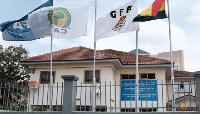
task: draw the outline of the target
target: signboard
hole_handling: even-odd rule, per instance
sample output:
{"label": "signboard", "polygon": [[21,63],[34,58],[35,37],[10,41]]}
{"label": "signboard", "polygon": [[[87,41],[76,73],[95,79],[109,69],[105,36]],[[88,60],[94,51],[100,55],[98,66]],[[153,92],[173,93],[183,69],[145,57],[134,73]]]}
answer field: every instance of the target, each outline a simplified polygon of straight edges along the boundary
{"label": "signboard", "polygon": [[191,92],[191,82],[185,82],[181,81],[183,82],[174,82],[175,86],[175,92]]}
{"label": "signboard", "polygon": [[[157,107],[157,80],[139,80],[138,83],[139,85],[138,104],[140,107],[142,103],[143,108],[144,107]],[[126,104],[126,107],[134,107],[135,105],[135,80],[121,80],[121,107],[125,107]]]}

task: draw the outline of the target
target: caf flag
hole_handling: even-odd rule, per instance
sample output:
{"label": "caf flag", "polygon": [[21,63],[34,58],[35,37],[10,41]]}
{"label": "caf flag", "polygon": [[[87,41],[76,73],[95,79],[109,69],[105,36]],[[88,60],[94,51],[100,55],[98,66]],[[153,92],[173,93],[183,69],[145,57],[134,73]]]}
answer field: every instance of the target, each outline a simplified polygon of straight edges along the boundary
{"label": "caf flag", "polygon": [[138,5],[137,0],[131,0],[130,2],[118,8],[111,11],[107,14],[101,18],[97,20],[96,25],[96,31],[95,40],[97,40],[103,38],[114,36],[119,34],[122,33],[128,32],[135,31],[139,30],[139,23],[137,22],[133,22],[134,16],[135,18],[138,13]]}
{"label": "caf flag", "polygon": [[[26,15],[20,19],[18,20],[11,21],[5,22],[1,24],[0,25],[0,31],[2,31],[3,40],[10,41],[27,41],[36,40],[29,26],[27,20],[28,22],[28,14]],[[47,2],[38,7],[32,11],[30,13],[39,9],[42,8],[50,6],[53,6],[53,0],[48,0]]]}
{"label": "caf flag", "polygon": [[91,8],[92,4],[94,4],[94,1],[93,3],[89,3],[84,5],[75,6],[63,7],[48,7],[40,9],[28,15],[29,23],[29,25],[35,37],[38,38],[49,36],[52,36],[56,38],[62,38],[60,39],[69,38],[73,38],[81,36],[87,35],[87,23],[89,11]]}
{"label": "caf flag", "polygon": [[154,20],[159,19],[167,18],[165,10],[165,0],[155,0],[151,6],[150,6],[137,16],[135,17],[133,21],[136,22],[142,22]]}

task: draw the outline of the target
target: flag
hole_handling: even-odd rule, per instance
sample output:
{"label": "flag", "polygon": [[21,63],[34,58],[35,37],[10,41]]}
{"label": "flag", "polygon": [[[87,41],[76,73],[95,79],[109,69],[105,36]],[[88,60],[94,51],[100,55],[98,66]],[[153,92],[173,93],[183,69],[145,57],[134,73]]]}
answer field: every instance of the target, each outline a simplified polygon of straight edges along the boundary
{"label": "flag", "polygon": [[128,32],[135,31],[139,30],[139,23],[137,22],[133,22],[133,18],[138,14],[138,5],[137,0],[130,0],[132,1],[118,8],[111,11],[107,14],[101,18],[97,20],[96,25],[96,31],[95,40],[101,39],[102,38],[114,36],[119,34],[122,33]]}
{"label": "flag", "polygon": [[[1,24],[0,25],[0,29],[2,32],[3,40],[12,41],[27,41],[36,40],[29,26],[27,20],[28,22],[28,14],[26,15],[20,19],[18,20],[11,21],[5,22]],[[32,12],[44,7],[53,6],[53,0],[48,0],[48,1],[32,11],[29,13],[33,13]]]}
{"label": "flag", "polygon": [[89,3],[84,5],[75,6],[63,7],[48,7],[40,9],[30,14],[29,14],[28,18],[29,20],[29,24],[32,30],[35,37],[38,38],[42,37],[51,36],[58,38],[64,39],[65,38],[73,38],[81,36],[87,35],[87,23],[89,11],[91,7],[94,2],[93,3]]}
{"label": "flag", "polygon": [[155,0],[151,6],[150,6],[145,10],[133,19],[134,22],[143,22],[153,20],[167,18],[165,10],[165,0]]}

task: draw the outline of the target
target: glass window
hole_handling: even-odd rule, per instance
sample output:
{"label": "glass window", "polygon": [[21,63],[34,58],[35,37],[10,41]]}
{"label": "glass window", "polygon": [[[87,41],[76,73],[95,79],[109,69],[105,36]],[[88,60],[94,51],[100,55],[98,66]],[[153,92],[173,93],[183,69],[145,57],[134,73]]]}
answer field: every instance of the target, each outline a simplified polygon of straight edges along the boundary
{"label": "glass window", "polygon": [[188,81],[182,81],[180,82],[174,82],[175,86],[175,92],[184,93],[188,93],[192,92],[191,82],[190,81],[186,82]]}
{"label": "glass window", "polygon": [[178,66],[174,66],[173,69],[173,70],[177,71],[178,70]]}
{"label": "glass window", "polygon": [[128,75],[122,75],[122,79],[129,79]]}
{"label": "glass window", "polygon": [[141,79],[147,79],[147,74],[141,74]]}
{"label": "glass window", "polygon": [[[92,111],[92,106],[76,106],[76,111]],[[107,112],[107,107],[105,106],[96,106],[96,112]]]}
{"label": "glass window", "polygon": [[121,108],[121,112],[135,112],[135,109],[133,108],[128,108],[124,109],[126,108]]}
{"label": "glass window", "polygon": [[93,111],[91,109],[93,108],[90,106],[76,106],[76,111]]}
{"label": "glass window", "polygon": [[140,112],[156,112],[158,110],[155,109],[147,108],[143,108],[141,109],[140,107]]}
{"label": "glass window", "polygon": [[[40,74],[40,83],[50,83],[50,72],[48,71],[41,71]],[[55,72],[52,72],[53,78],[53,83],[55,83]]]}
{"label": "glass window", "polygon": [[140,79],[155,79],[155,74],[153,73],[149,73],[151,74],[140,74]]}
{"label": "glass window", "polygon": [[155,74],[148,74],[148,79],[155,79]]}
{"label": "glass window", "polygon": [[[93,71],[91,70],[89,71],[85,71],[85,83],[92,83],[93,75]],[[100,70],[95,70],[95,73],[96,77],[95,75],[96,81],[96,82],[100,82]]]}
{"label": "glass window", "polygon": [[129,79],[136,79],[136,76],[134,75],[129,75]]}
{"label": "glass window", "polygon": [[121,76],[121,80],[127,80],[132,79],[136,79],[136,76],[133,74],[122,74]]}

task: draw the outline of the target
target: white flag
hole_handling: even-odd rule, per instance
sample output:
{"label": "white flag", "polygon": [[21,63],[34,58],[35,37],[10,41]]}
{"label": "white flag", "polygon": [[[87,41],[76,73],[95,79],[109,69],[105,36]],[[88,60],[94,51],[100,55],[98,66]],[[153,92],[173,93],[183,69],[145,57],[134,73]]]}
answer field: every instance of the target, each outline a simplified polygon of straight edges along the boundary
{"label": "white flag", "polygon": [[63,7],[48,7],[40,9],[28,15],[28,20],[29,25],[32,30],[33,34],[34,34],[35,38],[39,38],[48,36],[52,36],[58,38],[73,38],[81,36],[87,35],[87,25],[88,15],[90,8],[94,3],[91,3],[89,4],[77,6]]}
{"label": "white flag", "polygon": [[97,20],[96,25],[96,35],[95,40],[101,39],[102,38],[109,37],[117,35],[121,33],[135,31],[139,30],[139,23],[137,22],[133,22],[133,20],[138,14],[138,5],[137,0],[130,0],[132,1],[118,8],[113,10],[107,14],[103,17]]}

